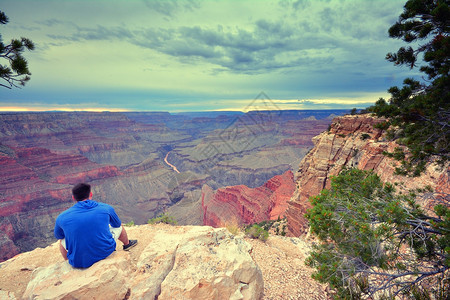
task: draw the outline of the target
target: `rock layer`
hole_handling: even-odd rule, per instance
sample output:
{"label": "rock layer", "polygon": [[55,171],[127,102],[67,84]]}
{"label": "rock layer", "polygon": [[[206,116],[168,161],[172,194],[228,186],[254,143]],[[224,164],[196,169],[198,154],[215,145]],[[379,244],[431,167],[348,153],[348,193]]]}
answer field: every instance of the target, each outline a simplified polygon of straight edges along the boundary
{"label": "rock layer", "polygon": [[[74,269],[65,261],[49,263],[35,269],[23,295],[20,291],[8,290],[8,287],[2,287],[3,291],[14,293],[16,297],[26,299],[65,299],[69,297],[79,299],[227,299],[262,299],[264,287],[261,271],[250,256],[251,246],[240,237],[233,236],[225,229],[216,229],[204,226],[192,226],[174,227],[166,225],[145,225],[127,228],[129,234],[141,242],[128,253],[118,248],[111,256],[87,269]],[[37,256],[59,256],[57,244],[45,248],[22,254],[0,265],[5,272],[17,264],[27,262],[31,265],[21,268],[25,271],[32,271]]]}
{"label": "rock layer", "polygon": [[203,224],[218,227],[233,223],[238,224],[249,224],[269,220],[274,220],[280,217],[284,217],[285,210],[287,209],[287,202],[293,194],[295,188],[292,171],[286,171],[284,174],[275,176],[261,186],[256,188],[252,188],[242,185],[221,188],[214,192],[210,187],[204,186],[202,190],[202,196]]}
{"label": "rock layer", "polygon": [[[309,197],[319,194],[321,190],[330,187],[330,177],[338,174],[343,167],[354,167],[364,170],[374,170],[384,182],[398,183],[400,189],[424,188],[427,184],[441,193],[450,193],[448,177],[450,171],[448,167],[442,169],[433,164],[429,165],[421,176],[413,179],[402,176],[395,175],[395,169],[398,165],[398,162],[383,155],[384,151],[392,152],[399,145],[394,142],[387,141],[382,130],[372,127],[384,120],[367,115],[343,116],[333,119],[330,130],[322,133],[313,139],[315,146],[303,159],[296,174],[296,189],[291,199],[288,203],[288,208],[286,214],[288,221],[288,228],[291,234],[298,236],[305,233],[308,229],[307,222],[303,215],[310,206]],[[430,203],[421,203],[429,207]]]}

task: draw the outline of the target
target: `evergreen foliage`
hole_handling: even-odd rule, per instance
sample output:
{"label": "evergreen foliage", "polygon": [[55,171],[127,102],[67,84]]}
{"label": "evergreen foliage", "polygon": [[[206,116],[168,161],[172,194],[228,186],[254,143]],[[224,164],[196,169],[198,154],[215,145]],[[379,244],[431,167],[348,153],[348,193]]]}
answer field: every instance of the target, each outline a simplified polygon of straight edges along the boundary
{"label": "evergreen foliage", "polygon": [[[28,61],[21,55],[25,49],[34,50],[34,45],[32,41],[26,38],[16,39],[11,40],[10,44],[5,45],[0,34],[0,58],[6,59],[6,64],[0,64],[0,78],[6,82],[0,84],[0,86],[8,88],[24,86],[30,79],[31,74],[28,68]],[[4,12],[0,11],[0,24],[6,25],[9,20]]]}
{"label": "evergreen foliage", "polygon": [[449,292],[450,282],[449,276],[450,258],[450,210],[445,205],[436,205],[434,214],[427,214],[415,201],[417,196],[413,193],[406,195],[397,194],[393,185],[383,183],[375,173],[356,169],[344,169],[340,175],[331,179],[331,188],[310,199],[313,206],[306,215],[311,227],[311,232],[319,237],[320,243],[315,246],[305,263],[317,269],[312,278],[324,283],[329,283],[337,292],[338,298],[351,299],[367,298],[372,299],[377,296],[385,295],[389,297],[396,297],[400,295],[413,295],[417,293],[433,294],[437,299],[444,299]]}
{"label": "evergreen foliage", "polygon": [[[387,101],[381,98],[369,110],[377,115],[389,118],[386,125],[390,125],[390,136],[397,140],[399,144],[407,146],[411,155],[406,155],[401,158],[402,166],[396,171],[401,174],[420,175],[427,161],[436,156],[442,165],[449,160],[450,128],[450,85],[449,72],[450,38],[449,34],[450,26],[450,15],[449,0],[408,0],[405,5],[403,13],[399,17],[398,21],[389,29],[389,37],[401,39],[405,42],[419,44],[415,50],[412,46],[402,47],[395,53],[388,53],[386,59],[396,65],[405,65],[411,68],[418,67],[419,55],[423,54],[424,65],[420,66],[420,71],[427,75],[423,82],[410,78],[405,79],[403,87],[392,87],[388,90],[392,97]],[[402,147],[398,151],[404,152]]]}

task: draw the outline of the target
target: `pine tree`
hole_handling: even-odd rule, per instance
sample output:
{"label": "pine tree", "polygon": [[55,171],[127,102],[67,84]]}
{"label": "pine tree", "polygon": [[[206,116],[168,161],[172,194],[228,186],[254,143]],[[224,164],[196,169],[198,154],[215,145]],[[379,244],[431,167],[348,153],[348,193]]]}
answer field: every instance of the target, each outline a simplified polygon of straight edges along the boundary
{"label": "pine tree", "polygon": [[[0,34],[0,58],[6,59],[6,64],[0,64],[0,78],[6,82],[0,84],[0,86],[8,88],[24,86],[30,79],[31,74],[28,68],[28,61],[21,55],[25,49],[34,50],[34,45],[32,41],[26,38],[16,39],[11,40],[10,44],[5,45]],[[6,25],[9,20],[4,12],[0,11],[0,24]]]}
{"label": "pine tree", "polygon": [[[316,244],[306,261],[308,265],[316,268],[313,278],[321,282],[330,284],[337,292],[337,297],[345,299],[377,299],[384,295],[389,299],[401,296],[422,294],[424,299],[431,295],[436,299],[445,299],[450,293],[449,269],[450,265],[450,209],[443,204],[435,205],[434,212],[428,212],[420,207],[415,200],[419,194],[412,193],[401,195],[396,192],[393,185],[383,183],[375,173],[356,169],[346,169],[337,176],[332,178],[330,189],[323,190],[319,195],[310,199],[313,206],[306,215],[311,227],[311,232],[317,236],[320,242]],[[429,197],[432,193],[425,189],[420,192]]]}
{"label": "pine tree", "polygon": [[387,101],[381,98],[369,111],[388,118],[387,125],[390,125],[389,136],[408,148],[410,155],[407,155],[401,147],[389,155],[402,161],[402,167],[398,169],[398,173],[418,175],[422,172],[426,163],[435,157],[442,164],[449,160],[450,128],[450,85],[449,72],[450,64],[449,60],[450,50],[450,9],[448,0],[410,0],[405,3],[404,10],[398,20],[389,30],[389,37],[400,39],[407,43],[418,42],[419,46],[415,49],[410,46],[401,48],[395,53],[388,53],[385,58],[396,65],[406,65],[412,69],[419,65],[420,55],[423,54],[423,63],[419,70],[427,75],[422,82],[411,78],[405,78],[403,88],[392,87],[388,90],[392,97]]}

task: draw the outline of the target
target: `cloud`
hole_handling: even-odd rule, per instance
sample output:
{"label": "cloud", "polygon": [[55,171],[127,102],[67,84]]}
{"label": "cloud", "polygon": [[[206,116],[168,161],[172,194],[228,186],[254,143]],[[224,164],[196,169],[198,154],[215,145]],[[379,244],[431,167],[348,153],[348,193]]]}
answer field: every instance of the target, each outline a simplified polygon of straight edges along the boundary
{"label": "cloud", "polygon": [[[142,28],[130,28],[126,25],[116,26],[99,25],[93,26],[75,26],[73,32],[67,35],[55,34],[47,34],[53,40],[64,40],[76,42],[85,41],[124,41],[168,56],[185,64],[206,64],[211,66],[210,70],[215,74],[222,72],[245,74],[262,74],[267,72],[284,71],[294,68],[299,69],[320,70],[333,62],[337,68],[341,64],[347,64],[349,60],[371,62],[366,53],[375,52],[380,48],[374,48],[381,39],[380,28],[385,32],[386,26],[383,19],[379,17],[386,9],[370,2],[364,2],[364,5],[356,5],[359,1],[322,1],[318,2],[306,1],[281,1],[279,5],[296,9],[296,18],[287,19],[281,14],[273,14],[267,19],[257,15],[254,21],[242,21],[236,24],[225,24],[210,22],[206,24],[190,24],[176,21],[165,27],[143,24]],[[147,7],[168,17],[180,12],[189,13],[201,9],[205,2],[189,1],[143,1]],[[41,23],[52,26],[61,22],[55,19],[50,19]],[[379,60],[384,56],[384,52],[379,54]],[[236,3],[236,10],[240,9],[239,3]],[[261,4],[263,11],[268,8]],[[385,7],[390,2],[383,1]],[[219,9],[223,3],[217,3]],[[384,35],[383,42],[387,39]]]}
{"label": "cloud", "polygon": [[[84,101],[108,103],[111,107],[125,107],[163,110],[167,107],[181,107],[183,102],[198,101],[198,105],[189,106],[187,110],[203,108],[208,109],[227,109],[227,104],[237,109],[243,109],[229,100],[250,98],[262,90],[279,99],[307,99],[305,103],[285,101],[281,105],[293,107],[340,105],[336,103],[315,102],[311,100],[345,97],[355,91],[359,93],[385,91],[389,86],[401,83],[402,78],[410,75],[410,70],[396,68],[384,60],[386,52],[397,50],[401,42],[387,38],[387,30],[399,15],[405,0],[332,0],[328,1],[304,0],[259,1],[255,0],[157,1],[116,1],[113,6],[103,1],[31,1],[25,5],[20,1],[4,0],[3,6],[12,20],[2,33],[4,38],[26,36],[36,42],[36,50],[26,54],[33,74],[31,82],[21,91],[5,92],[0,96],[4,101],[39,99],[58,103]],[[197,99],[222,99],[224,108]]]}
{"label": "cloud", "polygon": [[199,7],[198,1],[191,0],[183,1],[178,1],[156,0],[143,0],[146,6],[151,10],[155,11],[168,17],[173,17],[177,13],[187,11],[193,11],[194,9]]}

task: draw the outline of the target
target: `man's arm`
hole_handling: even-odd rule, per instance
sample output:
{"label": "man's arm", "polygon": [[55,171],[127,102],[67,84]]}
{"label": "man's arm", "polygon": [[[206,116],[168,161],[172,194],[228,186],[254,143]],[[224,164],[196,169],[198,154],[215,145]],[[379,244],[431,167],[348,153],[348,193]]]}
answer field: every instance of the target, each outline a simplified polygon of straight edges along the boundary
{"label": "man's arm", "polygon": [[110,221],[109,221],[111,226],[116,228],[121,227],[121,221],[117,214],[116,213],[113,207],[108,205],[109,207],[109,213]]}
{"label": "man's arm", "polygon": [[58,222],[58,218],[55,223],[54,234],[54,235],[58,240],[59,238],[59,249],[62,256],[63,256],[64,260],[68,260],[67,255],[67,251],[63,245],[62,246],[62,241],[65,237],[63,229],[59,226]]}
{"label": "man's arm", "polygon": [[59,245],[60,252],[62,256],[65,259],[63,260],[68,260],[67,254],[68,254],[67,250],[65,248],[62,243],[62,240],[58,241],[60,242]]}
{"label": "man's arm", "polygon": [[55,223],[54,234],[55,238],[60,239],[64,239],[65,237],[64,231],[63,230],[59,224],[58,223],[58,218]]}

